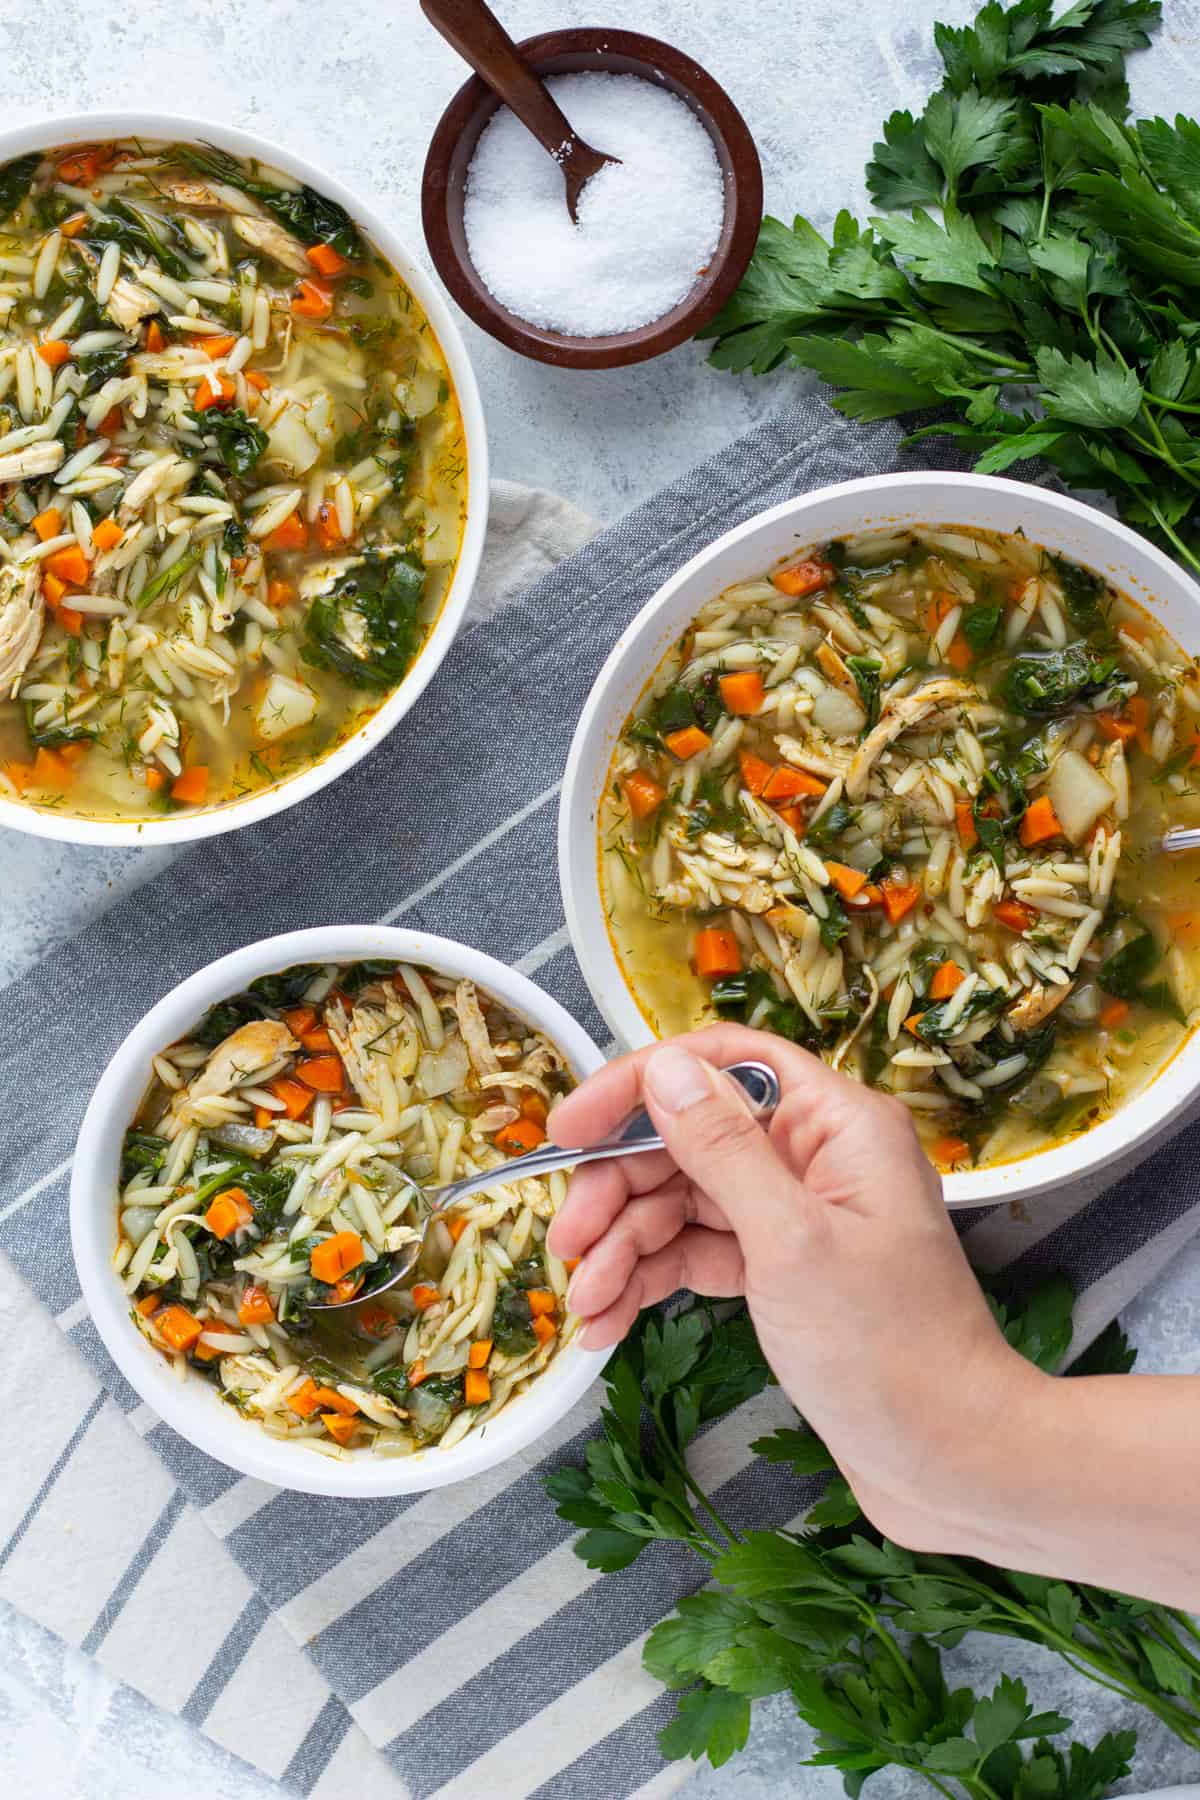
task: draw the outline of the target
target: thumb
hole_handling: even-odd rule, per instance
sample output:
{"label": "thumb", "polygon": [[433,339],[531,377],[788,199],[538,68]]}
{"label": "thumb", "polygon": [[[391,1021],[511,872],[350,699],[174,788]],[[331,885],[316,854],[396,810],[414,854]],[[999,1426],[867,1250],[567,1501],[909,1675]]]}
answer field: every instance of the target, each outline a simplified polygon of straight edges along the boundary
{"label": "thumb", "polygon": [[676,1166],[722,1210],[746,1252],[778,1244],[781,1231],[795,1228],[802,1199],[799,1182],[782,1161],[736,1084],[714,1066],[675,1043],[656,1049],[644,1065],[643,1089],[649,1112]]}

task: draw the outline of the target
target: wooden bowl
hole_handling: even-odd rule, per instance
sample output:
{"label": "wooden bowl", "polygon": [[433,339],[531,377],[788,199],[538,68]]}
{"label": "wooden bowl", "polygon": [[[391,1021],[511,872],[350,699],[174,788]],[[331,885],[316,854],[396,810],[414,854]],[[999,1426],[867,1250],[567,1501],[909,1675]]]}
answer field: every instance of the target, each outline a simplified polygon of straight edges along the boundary
{"label": "wooden bowl", "polygon": [[627,332],[594,337],[574,336],[542,329],[502,305],[485,285],[470,259],[463,220],[467,174],[479,136],[502,102],[478,77],[472,77],[451,100],[433,135],[423,172],[422,217],[428,248],[442,281],[463,310],[485,331],[518,353],[551,365],[591,369],[623,366],[654,358],[692,336],[720,310],[739,283],[752,255],[762,217],[762,176],[758,153],[745,121],[724,90],[688,54],[642,33],[581,27],[545,33],[524,40],[519,47],[526,60],[543,76],[585,71],[640,76],[680,96],[709,132],[724,179],[726,198],[723,228],[709,266],[675,307],[648,324]]}

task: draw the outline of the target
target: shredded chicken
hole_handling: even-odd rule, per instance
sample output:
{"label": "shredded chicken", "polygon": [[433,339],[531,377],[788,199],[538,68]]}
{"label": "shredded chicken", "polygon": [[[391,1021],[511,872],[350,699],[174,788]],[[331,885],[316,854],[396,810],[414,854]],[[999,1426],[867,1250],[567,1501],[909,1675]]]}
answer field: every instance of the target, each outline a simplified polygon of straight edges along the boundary
{"label": "shredded chicken", "polygon": [[370,1111],[383,1112],[380,1073],[385,1064],[394,1081],[407,1082],[414,1072],[422,1049],[414,1020],[393,990],[380,1006],[359,1003],[349,1011],[343,1006],[331,1005],[326,1015],[329,1032],[360,1100]]}
{"label": "shredded chicken", "polygon": [[857,702],[859,696],[859,689],[851,671],[830,637],[816,646],[814,657],[823,673],[832,684]]}
{"label": "shredded chicken", "polygon": [[253,249],[261,252],[296,273],[309,276],[313,275],[313,268],[300,241],[272,220],[252,216],[240,215],[233,219],[233,228],[237,235]]}
{"label": "shredded chicken", "polygon": [[881,754],[903,733],[926,719],[938,708],[954,702],[973,698],[974,689],[967,684],[949,677],[934,678],[915,692],[896,699],[885,705],[882,717],[853,755],[846,778],[845,792],[848,800],[858,802],[865,798],[873,766]]}
{"label": "shredded chicken", "polygon": [[176,202],[195,210],[225,212],[240,214],[254,212],[254,203],[238,190],[226,184],[195,179],[166,181],[163,185],[163,191]]}
{"label": "shredded chicken", "polygon": [[37,565],[0,565],[0,693],[13,688],[33,655],[41,636],[44,618],[44,606],[39,583],[40,570]]}
{"label": "shredded chicken", "polygon": [[52,438],[38,441],[21,449],[4,454],[0,453],[0,483],[20,480],[31,477],[52,473],[60,467],[65,457],[65,447],[60,440]]}
{"label": "shredded chicken", "polygon": [[472,982],[465,980],[458,984],[454,1002],[460,1030],[476,1073],[481,1077],[496,1072],[499,1068],[499,1061],[492,1046],[486,1023]]}
{"label": "shredded chicken", "polygon": [[1072,991],[1073,983],[1060,983],[1051,987],[1038,983],[1025,992],[1007,1009],[1006,1017],[1016,1031],[1027,1031],[1039,1025],[1059,1007]]}
{"label": "shredded chicken", "polygon": [[288,1027],[280,1021],[264,1019],[251,1021],[235,1030],[214,1049],[200,1073],[191,1083],[187,1091],[189,1100],[224,1094],[231,1089],[259,1077],[268,1066],[298,1048],[298,1042]]}
{"label": "shredded chicken", "polygon": [[[162,310],[163,303],[159,296],[140,284],[122,276],[114,282],[104,309],[120,329],[127,332],[136,332],[143,319]],[[76,240],[71,243],[74,251],[94,275],[99,268],[99,259],[86,243]]]}

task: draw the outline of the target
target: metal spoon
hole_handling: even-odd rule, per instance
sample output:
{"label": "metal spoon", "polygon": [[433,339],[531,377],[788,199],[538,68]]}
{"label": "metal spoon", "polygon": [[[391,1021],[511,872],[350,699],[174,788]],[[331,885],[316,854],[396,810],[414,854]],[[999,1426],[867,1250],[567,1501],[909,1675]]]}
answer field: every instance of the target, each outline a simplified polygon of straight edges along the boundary
{"label": "metal spoon", "polygon": [[[460,1200],[515,1178],[530,1178],[599,1160],[647,1153],[665,1148],[646,1110],[634,1112],[617,1135],[585,1148],[564,1148],[551,1143],[502,1165],[476,1173],[440,1189],[426,1191],[413,1183],[418,1202],[429,1208],[421,1237],[387,1257],[392,1269],[385,1281],[373,1284],[350,1300],[325,1304],[321,1311],[341,1310],[377,1296],[406,1278],[418,1261],[429,1230],[440,1213]],[[767,1118],[778,1106],[781,1091],[777,1075],[767,1064],[745,1060],[723,1070],[742,1088],[756,1117]]]}
{"label": "metal spoon", "polygon": [[596,150],[578,136],[537,75],[523,59],[512,39],[483,0],[420,0],[423,12],[444,38],[506,104],[561,167],[566,189],[566,202],[572,220],[577,222],[578,200],[584,185],[606,165],[620,160]]}
{"label": "metal spoon", "polygon": [[1172,827],[1164,834],[1160,847],[1163,852],[1169,855],[1200,849],[1200,828],[1192,827]]}

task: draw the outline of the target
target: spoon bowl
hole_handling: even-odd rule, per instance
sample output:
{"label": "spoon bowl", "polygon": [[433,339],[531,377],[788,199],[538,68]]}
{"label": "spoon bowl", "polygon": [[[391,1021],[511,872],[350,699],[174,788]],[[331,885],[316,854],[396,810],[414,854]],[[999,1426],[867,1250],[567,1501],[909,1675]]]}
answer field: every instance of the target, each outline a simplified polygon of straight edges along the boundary
{"label": "spoon bowl", "polygon": [[763,210],[762,174],[757,149],[741,114],[719,84],[686,53],[642,33],[579,27],[541,34],[516,45],[523,59],[540,77],[581,72],[635,75],[673,92],[689,106],[709,133],[725,184],[725,213],[720,238],[709,265],[678,304],[656,320],[627,332],[593,337],[567,335],[538,327],[508,309],[490,292],[470,259],[463,216],[467,174],[481,133],[502,102],[480,78],[474,76],[456,94],[436,127],[427,155],[422,182],[422,219],[429,251],[443,283],[470,318],[501,343],[527,357],[556,366],[589,369],[611,368],[643,362],[679,345],[712,319],[734,292],[753,254]]}

